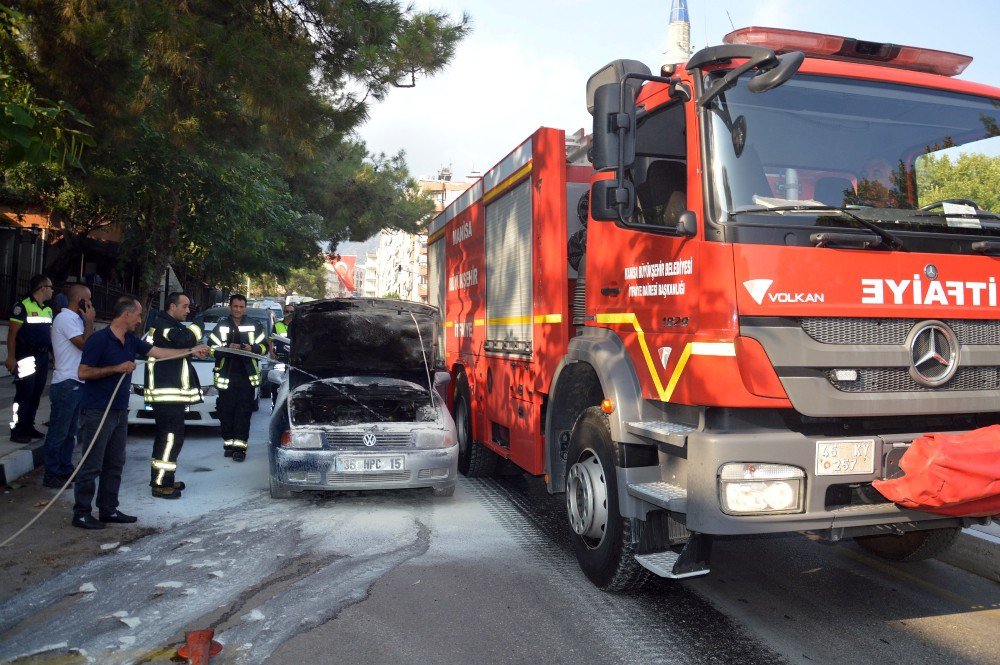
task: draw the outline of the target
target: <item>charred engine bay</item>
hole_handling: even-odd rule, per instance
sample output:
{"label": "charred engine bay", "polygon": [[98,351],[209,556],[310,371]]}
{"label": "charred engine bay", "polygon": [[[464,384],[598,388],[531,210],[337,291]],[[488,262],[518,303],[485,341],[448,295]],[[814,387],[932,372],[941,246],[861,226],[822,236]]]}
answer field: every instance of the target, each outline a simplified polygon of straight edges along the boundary
{"label": "charred engine bay", "polygon": [[343,381],[335,379],[321,380],[299,387],[291,397],[291,415],[293,424],[300,426],[307,425],[323,425],[344,426],[375,422],[433,422],[436,418],[436,412],[427,389],[414,383],[393,379],[374,379],[367,381]]}

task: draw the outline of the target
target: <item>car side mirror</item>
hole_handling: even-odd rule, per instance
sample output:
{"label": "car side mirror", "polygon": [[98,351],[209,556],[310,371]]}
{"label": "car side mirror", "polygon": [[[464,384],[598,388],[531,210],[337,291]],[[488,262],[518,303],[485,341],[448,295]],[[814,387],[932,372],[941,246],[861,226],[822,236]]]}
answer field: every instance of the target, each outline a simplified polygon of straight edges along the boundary
{"label": "car side mirror", "polygon": [[451,376],[449,372],[445,371],[436,371],[434,374],[434,387],[437,388],[445,387],[449,384],[451,380]]}
{"label": "car side mirror", "polygon": [[677,231],[678,235],[686,237],[694,237],[697,232],[697,219],[695,213],[690,210],[686,210],[680,214],[677,224]]}

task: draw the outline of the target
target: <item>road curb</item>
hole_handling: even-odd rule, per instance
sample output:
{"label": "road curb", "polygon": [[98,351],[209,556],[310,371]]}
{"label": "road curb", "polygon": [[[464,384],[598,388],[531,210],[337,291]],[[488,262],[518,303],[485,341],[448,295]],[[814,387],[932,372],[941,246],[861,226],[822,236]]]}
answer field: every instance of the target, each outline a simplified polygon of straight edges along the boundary
{"label": "road curb", "polygon": [[936,558],[941,561],[992,581],[1000,583],[1000,537],[979,530],[975,528],[961,530],[955,542],[950,549]]}
{"label": "road curb", "polygon": [[44,464],[44,439],[28,444],[18,450],[12,451],[0,457],[0,486],[7,485]]}

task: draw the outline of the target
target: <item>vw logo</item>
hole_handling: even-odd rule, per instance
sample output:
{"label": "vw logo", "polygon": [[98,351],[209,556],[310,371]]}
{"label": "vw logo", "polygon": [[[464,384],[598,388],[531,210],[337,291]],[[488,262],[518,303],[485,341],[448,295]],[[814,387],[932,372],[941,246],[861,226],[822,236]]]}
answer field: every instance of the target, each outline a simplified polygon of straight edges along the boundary
{"label": "vw logo", "polygon": [[958,368],[959,348],[958,340],[954,333],[947,325],[940,321],[931,320],[919,323],[910,332],[906,341],[910,356],[909,374],[919,384],[929,387],[941,386],[953,377]]}
{"label": "vw logo", "polygon": [[370,432],[363,435],[362,441],[365,446],[370,447],[374,446],[377,442],[375,434]]}
{"label": "vw logo", "polygon": [[933,280],[937,278],[939,273],[937,267],[933,264],[927,264],[924,270],[925,274],[929,279]]}

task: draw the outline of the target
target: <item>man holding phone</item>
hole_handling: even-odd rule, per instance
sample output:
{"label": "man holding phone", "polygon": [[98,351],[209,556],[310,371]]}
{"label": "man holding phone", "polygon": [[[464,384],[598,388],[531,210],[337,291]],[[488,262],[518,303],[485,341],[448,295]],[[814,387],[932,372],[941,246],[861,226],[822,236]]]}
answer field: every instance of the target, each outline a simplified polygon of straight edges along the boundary
{"label": "man holding phone", "polygon": [[93,332],[96,310],[91,306],[91,290],[82,284],[74,284],[67,293],[68,304],[54,318],[51,337],[55,362],[52,383],[49,390],[51,405],[50,420],[44,443],[44,470],[43,486],[58,489],[63,486],[73,471],[72,456],[77,436],[79,407],[83,384],[79,379],[78,372],[84,344]]}

